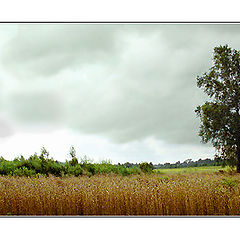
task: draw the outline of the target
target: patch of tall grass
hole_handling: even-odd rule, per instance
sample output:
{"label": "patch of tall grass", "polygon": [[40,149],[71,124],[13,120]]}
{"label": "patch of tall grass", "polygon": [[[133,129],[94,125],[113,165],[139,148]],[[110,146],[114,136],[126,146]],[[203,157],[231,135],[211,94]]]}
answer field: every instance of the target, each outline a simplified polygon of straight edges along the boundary
{"label": "patch of tall grass", "polygon": [[[240,176],[237,174],[231,176],[219,173],[211,174],[204,173],[198,174],[172,175],[147,174],[123,176],[111,173],[106,175],[97,174],[91,177],[84,175],[80,177],[71,176],[69,177],[59,177],[53,176],[45,177],[41,175],[34,177],[24,177],[0,176],[0,215],[240,215]],[[101,167],[103,172],[105,168],[104,163]]]}

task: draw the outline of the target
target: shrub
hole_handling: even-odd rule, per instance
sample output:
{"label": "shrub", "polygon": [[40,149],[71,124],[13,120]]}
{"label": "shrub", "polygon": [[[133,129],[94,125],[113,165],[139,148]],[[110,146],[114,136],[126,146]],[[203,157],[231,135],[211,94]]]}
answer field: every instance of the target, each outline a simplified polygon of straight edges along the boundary
{"label": "shrub", "polygon": [[129,170],[130,174],[140,174],[141,172],[140,168],[138,167],[133,167],[129,168]]}
{"label": "shrub", "polygon": [[78,164],[78,165],[75,166],[69,165],[65,168],[65,174],[68,175],[73,175],[77,177],[81,175],[82,175],[83,171],[82,167]]}
{"label": "shrub", "polygon": [[11,174],[16,168],[15,164],[13,163],[15,162],[5,161],[3,162],[1,162],[0,165],[0,174],[5,175],[11,175]]}
{"label": "shrub", "polygon": [[40,155],[35,154],[26,159],[22,155],[16,158],[12,161],[8,161],[1,157],[0,158],[0,174],[5,175],[29,176],[30,172],[34,175],[40,174],[42,175],[49,176],[49,174],[56,176],[72,175],[77,176],[84,174],[91,176],[98,174],[112,174],[110,173],[119,174],[125,176],[132,174],[139,174],[142,172],[151,172],[153,168],[153,164],[143,163],[141,165],[141,169],[137,166],[129,165],[116,165],[112,164],[109,160],[105,160],[98,164],[92,163],[92,159],[86,156],[80,159],[80,163],[78,163],[78,159],[76,157],[76,150],[71,146],[70,151],[71,160],[64,163],[56,162],[53,158],[49,158],[49,152],[43,147],[41,151]]}
{"label": "shrub", "polygon": [[23,167],[15,169],[12,173],[13,176],[26,176],[28,177],[37,175],[35,174],[37,173],[33,170],[29,169],[25,167]]}
{"label": "shrub", "polygon": [[0,162],[2,162],[6,161],[1,155],[0,160]]}
{"label": "shrub", "polygon": [[90,164],[85,164],[85,166],[84,167],[86,171],[90,173],[90,175],[93,175],[97,173],[97,170],[94,164],[88,163]]}
{"label": "shrub", "polygon": [[123,176],[131,175],[130,174],[129,168],[128,168],[124,166],[125,167],[120,167],[120,174]]}
{"label": "shrub", "polygon": [[64,170],[63,164],[62,166],[61,164],[54,162],[56,161],[49,161],[48,164],[48,171],[51,175],[52,174],[56,176],[61,176],[61,174]]}
{"label": "shrub", "polygon": [[95,166],[95,173],[106,174],[114,173],[118,173],[118,166],[113,165],[108,161],[102,161],[102,162],[98,164],[94,164]]}
{"label": "shrub", "polygon": [[146,173],[150,173],[154,171],[153,170],[154,168],[152,163],[142,162],[144,163],[139,164],[139,168],[140,168],[142,172]]}

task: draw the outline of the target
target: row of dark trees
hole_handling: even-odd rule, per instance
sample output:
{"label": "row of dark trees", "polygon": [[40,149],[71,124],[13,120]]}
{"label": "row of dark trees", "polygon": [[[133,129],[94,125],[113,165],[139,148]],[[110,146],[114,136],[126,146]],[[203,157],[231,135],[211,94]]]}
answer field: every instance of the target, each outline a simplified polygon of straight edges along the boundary
{"label": "row of dark trees", "polygon": [[167,163],[154,165],[154,168],[157,169],[161,169],[178,168],[196,167],[211,166],[219,166],[223,164],[223,162],[219,159],[211,159],[208,158],[204,159],[200,159],[196,161],[191,160],[193,159],[188,159],[182,162],[179,161],[175,163]]}
{"label": "row of dark trees", "polygon": [[[160,169],[179,168],[193,167],[212,166],[220,166],[224,164],[222,159],[217,158],[213,159],[205,158],[207,159],[200,159],[196,161],[191,160],[193,159],[188,159],[182,162],[179,161],[175,163],[168,163],[160,164],[162,163],[156,164],[151,163],[153,162],[147,163],[154,169]],[[138,167],[142,164],[134,163],[127,162],[123,164],[118,163],[120,164],[117,165],[125,166],[129,168],[134,167]]]}

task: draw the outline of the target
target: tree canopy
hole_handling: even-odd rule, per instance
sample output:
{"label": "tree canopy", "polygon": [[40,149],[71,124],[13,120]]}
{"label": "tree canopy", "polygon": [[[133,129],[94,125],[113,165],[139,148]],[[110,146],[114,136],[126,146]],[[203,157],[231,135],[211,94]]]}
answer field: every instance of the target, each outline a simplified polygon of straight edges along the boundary
{"label": "tree canopy", "polygon": [[214,47],[213,60],[213,65],[210,70],[202,75],[197,77],[197,86],[202,89],[208,95],[210,100],[204,104],[197,107],[195,111],[200,118],[201,124],[199,133],[204,143],[211,142],[220,154],[220,157],[228,164],[233,165],[237,165],[237,172],[240,172],[240,116],[239,112],[240,108],[240,80],[239,82],[240,74],[240,52],[225,45],[225,46]]}

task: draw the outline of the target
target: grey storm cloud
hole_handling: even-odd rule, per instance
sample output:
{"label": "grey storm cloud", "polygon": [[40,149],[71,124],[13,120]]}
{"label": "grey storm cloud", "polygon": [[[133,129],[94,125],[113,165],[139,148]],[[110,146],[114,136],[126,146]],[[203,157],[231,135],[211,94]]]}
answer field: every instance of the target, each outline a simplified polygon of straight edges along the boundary
{"label": "grey storm cloud", "polygon": [[98,60],[102,61],[104,60],[109,61],[105,58],[109,53],[112,54],[117,46],[115,39],[115,32],[120,27],[115,27],[104,25],[60,25],[20,25],[16,37],[11,40],[5,47],[3,54],[3,64],[11,71],[15,74],[21,77],[41,75],[46,76],[55,74],[65,68],[78,63],[85,64],[93,63]]}
{"label": "grey storm cloud", "polygon": [[196,76],[206,72],[211,65],[212,52],[214,47],[221,44],[228,44],[234,48],[240,49],[240,24],[209,25],[199,24],[194,25],[168,24],[141,25],[127,24],[110,25],[94,24],[59,25],[20,25],[17,34],[6,43],[1,58],[2,64],[16,80],[18,87],[9,92],[6,104],[9,114],[18,121],[39,123],[45,121],[54,123],[58,121],[65,126],[74,128],[84,133],[100,134],[108,137],[117,142],[125,142],[143,139],[150,136],[172,143],[199,143],[201,139],[197,136],[199,123],[193,110],[206,99],[202,92],[196,86]]}
{"label": "grey storm cloud", "polygon": [[10,114],[17,115],[20,120],[29,123],[39,120],[48,123],[53,123],[57,122],[61,119],[63,112],[61,108],[62,107],[61,102],[61,97],[55,94],[47,92],[22,91],[21,93],[15,93],[8,99],[10,103],[8,107]]}

